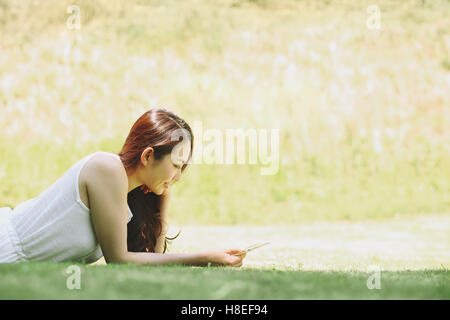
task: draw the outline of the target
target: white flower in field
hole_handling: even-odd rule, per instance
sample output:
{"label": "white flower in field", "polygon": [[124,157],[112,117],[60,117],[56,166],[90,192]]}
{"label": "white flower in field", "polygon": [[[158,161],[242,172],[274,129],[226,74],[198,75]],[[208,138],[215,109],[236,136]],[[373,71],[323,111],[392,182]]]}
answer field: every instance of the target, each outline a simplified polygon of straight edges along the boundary
{"label": "white flower in field", "polygon": [[21,113],[25,113],[27,110],[27,108],[25,102],[22,100],[17,100],[15,104],[16,109],[18,109]]}
{"label": "white flower in field", "polygon": [[296,73],[297,69],[297,68],[296,64],[292,63],[290,63],[287,68],[286,70],[286,74],[288,75],[292,75]]}
{"label": "white flower in field", "polygon": [[197,51],[196,51],[191,54],[191,56],[193,61],[198,64],[205,64],[206,62],[206,61],[202,54]]}
{"label": "white flower in field", "polygon": [[62,138],[57,136],[54,138],[54,142],[59,146],[62,146],[64,142]]}
{"label": "white flower in field", "polygon": [[311,60],[311,61],[315,62],[319,62],[321,61],[321,57],[320,56],[316,51],[312,50],[309,53],[309,57]]}
{"label": "white flower in field", "polygon": [[101,59],[101,50],[97,47],[95,48],[93,48],[91,52],[91,57],[90,57],[92,62],[94,63],[98,63]]}
{"label": "white flower in field", "polygon": [[1,77],[0,85],[2,89],[6,90],[5,91],[9,90],[20,82],[18,80],[14,75],[15,74],[6,74]]}
{"label": "white flower in field", "polygon": [[63,124],[66,127],[71,127],[72,124],[71,117],[70,113],[64,108],[60,110],[59,115],[59,119]]}
{"label": "white flower in field", "polygon": [[370,93],[371,92],[372,92],[376,85],[376,83],[375,79],[367,79],[365,84],[366,88],[366,92]]}
{"label": "white flower in field", "polygon": [[136,56],[135,56],[130,59],[132,67],[132,72],[141,73],[151,71],[148,69],[151,69],[157,66],[157,62],[156,58],[151,58]]}
{"label": "white flower in field", "polygon": [[159,105],[160,100],[159,99],[157,96],[152,96],[149,101],[149,104],[153,106]]}
{"label": "white flower in field", "polygon": [[82,51],[80,49],[76,48],[77,49],[73,50],[73,61],[77,64],[78,64],[83,61],[84,57],[84,55]]}
{"label": "white flower in field", "polygon": [[387,136],[392,139],[395,138],[396,134],[395,130],[392,128],[386,128],[385,131]]}
{"label": "white flower in field", "polygon": [[328,48],[331,54],[332,54],[336,51],[336,47],[337,47],[335,42],[333,41],[331,41],[328,46]]}
{"label": "white flower in field", "polygon": [[339,122],[338,119],[334,114],[330,113],[327,116],[327,123],[334,129],[335,129],[339,126]]}
{"label": "white flower in field", "polygon": [[288,48],[289,56],[292,57],[297,55],[297,53],[299,53],[301,54],[306,52],[307,46],[306,42],[301,40],[298,40],[291,43]]}
{"label": "white flower in field", "polygon": [[210,88],[211,84],[211,82],[208,75],[202,75],[200,81],[200,86],[202,91],[208,90]]}
{"label": "white flower in field", "polygon": [[166,54],[164,58],[164,68],[171,71],[179,71],[179,70],[183,65],[181,61],[181,59],[179,59],[175,53],[171,52],[170,52]]}
{"label": "white flower in field", "polygon": [[64,63],[66,63],[70,61],[72,50],[72,46],[71,42],[67,42],[64,47],[64,49],[62,53],[61,52],[61,57]]}
{"label": "white flower in field", "polygon": [[359,135],[361,138],[365,138],[367,136],[367,132],[366,128],[360,128],[359,131]]}
{"label": "white flower in field", "polygon": [[450,36],[445,36],[444,40],[447,50],[450,51]]}
{"label": "white flower in field", "polygon": [[312,266],[314,270],[325,270],[329,269],[324,265],[320,264],[313,264],[313,266]]}
{"label": "white flower in field", "polygon": [[384,149],[383,150],[383,145],[382,145],[380,132],[378,129],[374,129],[373,134],[373,140],[372,142],[373,146],[373,150],[377,153],[382,153]]}
{"label": "white flower in field", "polygon": [[262,105],[259,103],[254,103],[252,106],[252,111],[257,114],[259,114],[263,109]]}
{"label": "white flower in field", "polygon": [[20,129],[18,123],[19,122],[17,122],[12,125],[6,127],[5,132],[6,136],[15,136],[19,130]]}
{"label": "white flower in field", "polygon": [[251,85],[253,85],[255,82],[255,76],[256,75],[252,74],[250,76],[246,78],[245,83]]}
{"label": "white flower in field", "polygon": [[279,66],[283,65],[287,63],[287,59],[285,55],[281,54],[277,54],[275,58],[274,64],[277,66]]}
{"label": "white flower in field", "polygon": [[422,48],[422,46],[420,42],[416,41],[415,40],[414,46],[415,44],[415,47],[419,52]]}
{"label": "white flower in field", "polygon": [[343,78],[350,77],[354,75],[354,69],[350,67],[340,67],[336,69],[338,70],[337,71],[338,75],[342,77]]}
{"label": "white flower in field", "polygon": [[333,82],[331,84],[330,82],[329,88],[332,98],[335,98],[339,96],[340,94],[340,90],[337,84]]}
{"label": "white flower in field", "polygon": [[315,36],[322,33],[322,28],[320,27],[308,27],[303,29],[303,33],[312,37],[316,37]]}
{"label": "white flower in field", "polygon": [[251,31],[244,31],[243,33],[242,31],[241,38],[242,38],[244,42],[246,47],[249,47],[255,43],[256,43],[257,39],[257,35],[256,37]]}

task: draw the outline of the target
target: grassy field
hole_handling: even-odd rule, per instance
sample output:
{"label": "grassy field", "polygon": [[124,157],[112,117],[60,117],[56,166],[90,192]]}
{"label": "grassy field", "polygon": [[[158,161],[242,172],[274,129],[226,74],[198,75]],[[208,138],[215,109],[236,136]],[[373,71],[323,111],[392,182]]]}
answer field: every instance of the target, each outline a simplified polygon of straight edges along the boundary
{"label": "grassy field", "polygon": [[[450,263],[450,241],[449,237],[450,219],[439,216],[420,216],[375,222],[315,223],[300,226],[268,227],[184,226],[180,236],[170,246],[169,253],[190,252],[212,248],[234,246],[243,247],[261,240],[269,240],[271,244],[248,254],[242,268],[218,267],[156,266],[116,265],[106,265],[103,259],[91,265],[77,265],[81,268],[80,289],[69,290],[65,284],[70,274],[65,271],[72,263],[24,263],[13,265],[0,265],[0,299],[209,299],[401,299],[450,299],[450,276],[448,270]],[[367,280],[379,271],[379,289],[368,289]],[[176,227],[168,233],[177,232]]]}
{"label": "grassy field", "polygon": [[[182,234],[170,247],[171,252],[195,251],[210,248],[248,245],[266,238],[272,245],[249,254],[242,269],[216,268],[110,266],[101,265],[82,266],[82,290],[67,290],[65,269],[71,264],[38,263],[0,266],[0,298],[125,299],[398,299],[450,299],[448,268],[450,264],[450,40],[450,2],[446,0],[379,0],[381,30],[368,28],[370,1],[288,0],[188,0],[76,1],[80,15],[80,29],[70,28],[72,0],[0,1],[0,206],[14,206],[41,193],[81,158],[94,151],[118,152],[134,121],[151,107],[164,107],[177,113],[190,124],[201,120],[204,129],[280,129],[279,169],[275,175],[260,175],[261,161],[256,165],[192,164],[173,188],[173,200],[169,205],[170,228],[182,227]],[[381,267],[381,290],[369,290],[366,285],[371,266]],[[196,142],[208,143],[206,136],[195,136]]]}
{"label": "grassy field", "polygon": [[175,111],[189,122],[202,121],[204,128],[280,129],[279,170],[275,175],[260,175],[261,165],[192,165],[175,188],[176,200],[171,205],[173,221],[182,224],[268,224],[339,220],[377,219],[406,214],[450,213],[450,149],[449,145],[450,93],[450,3],[446,1],[377,1],[381,14],[381,30],[371,30],[366,25],[369,18],[368,1],[209,1],[200,5],[195,0],[179,1],[78,1],[81,29],[68,29],[70,1],[4,1],[0,2],[0,155],[0,206],[14,206],[44,190],[80,158],[96,150],[118,152],[133,122],[150,107],[159,106]]}
{"label": "grassy field", "polygon": [[448,272],[441,270],[390,271],[381,272],[381,289],[369,290],[366,285],[367,278],[371,276],[372,272],[302,271],[253,270],[242,271],[224,270],[218,267],[201,269],[172,266],[148,267],[126,266],[110,266],[89,268],[81,267],[81,289],[68,290],[66,284],[68,264],[35,263],[31,266],[27,264],[21,264],[16,267],[0,265],[1,273],[7,280],[1,282],[0,299],[97,299],[101,300],[118,299],[196,300],[213,299],[221,300],[234,299],[240,300],[255,299],[262,300],[273,299],[277,300],[322,299],[449,299],[450,295],[448,284],[449,279]]}

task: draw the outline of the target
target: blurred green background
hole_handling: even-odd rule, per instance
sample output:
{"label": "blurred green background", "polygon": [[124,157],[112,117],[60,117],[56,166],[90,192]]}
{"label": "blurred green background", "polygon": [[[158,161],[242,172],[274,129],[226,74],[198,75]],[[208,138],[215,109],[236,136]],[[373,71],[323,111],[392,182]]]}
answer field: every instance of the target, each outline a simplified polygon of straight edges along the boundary
{"label": "blurred green background", "polygon": [[[402,216],[450,213],[450,2],[442,0],[428,1],[376,1],[381,11],[381,30],[367,28],[369,1],[212,0],[208,1],[0,1],[0,205],[13,207],[45,190],[81,158],[94,151],[118,152],[135,120],[151,107],[165,107],[191,123],[202,120],[204,128],[280,129],[280,170],[274,175],[260,175],[261,165],[190,165],[174,188],[169,215],[173,224],[293,224],[317,221],[381,219]],[[71,4],[80,7],[80,30],[68,28],[68,20],[74,12],[66,10]]]}

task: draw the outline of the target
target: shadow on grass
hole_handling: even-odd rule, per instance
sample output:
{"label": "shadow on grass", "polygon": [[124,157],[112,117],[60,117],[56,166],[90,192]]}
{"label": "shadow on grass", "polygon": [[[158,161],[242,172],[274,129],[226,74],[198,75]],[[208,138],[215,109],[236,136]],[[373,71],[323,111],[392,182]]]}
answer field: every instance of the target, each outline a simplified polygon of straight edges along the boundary
{"label": "shadow on grass", "polygon": [[[266,300],[271,299],[297,300],[302,299],[446,299],[450,297],[449,274],[447,270],[385,271],[361,272],[295,270],[289,271],[233,268],[227,267],[191,267],[178,265],[164,266],[113,265],[91,266],[77,264],[44,262],[38,263],[0,264],[0,299],[160,299],[164,300],[179,299],[187,300],[208,299],[226,300],[231,299],[243,300],[250,299]],[[76,284],[78,274],[80,289],[68,289],[68,283]],[[67,268],[73,264],[79,267],[79,274]],[[372,289],[367,288],[371,286],[380,287]]]}

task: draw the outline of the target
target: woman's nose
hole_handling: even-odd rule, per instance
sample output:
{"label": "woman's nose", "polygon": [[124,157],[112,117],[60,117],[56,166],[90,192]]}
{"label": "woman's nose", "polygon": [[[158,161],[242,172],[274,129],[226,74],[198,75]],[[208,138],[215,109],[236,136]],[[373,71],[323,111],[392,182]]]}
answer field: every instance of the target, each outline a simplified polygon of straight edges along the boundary
{"label": "woman's nose", "polygon": [[181,176],[181,172],[179,170],[174,177],[173,179],[174,181],[178,181],[179,180]]}

